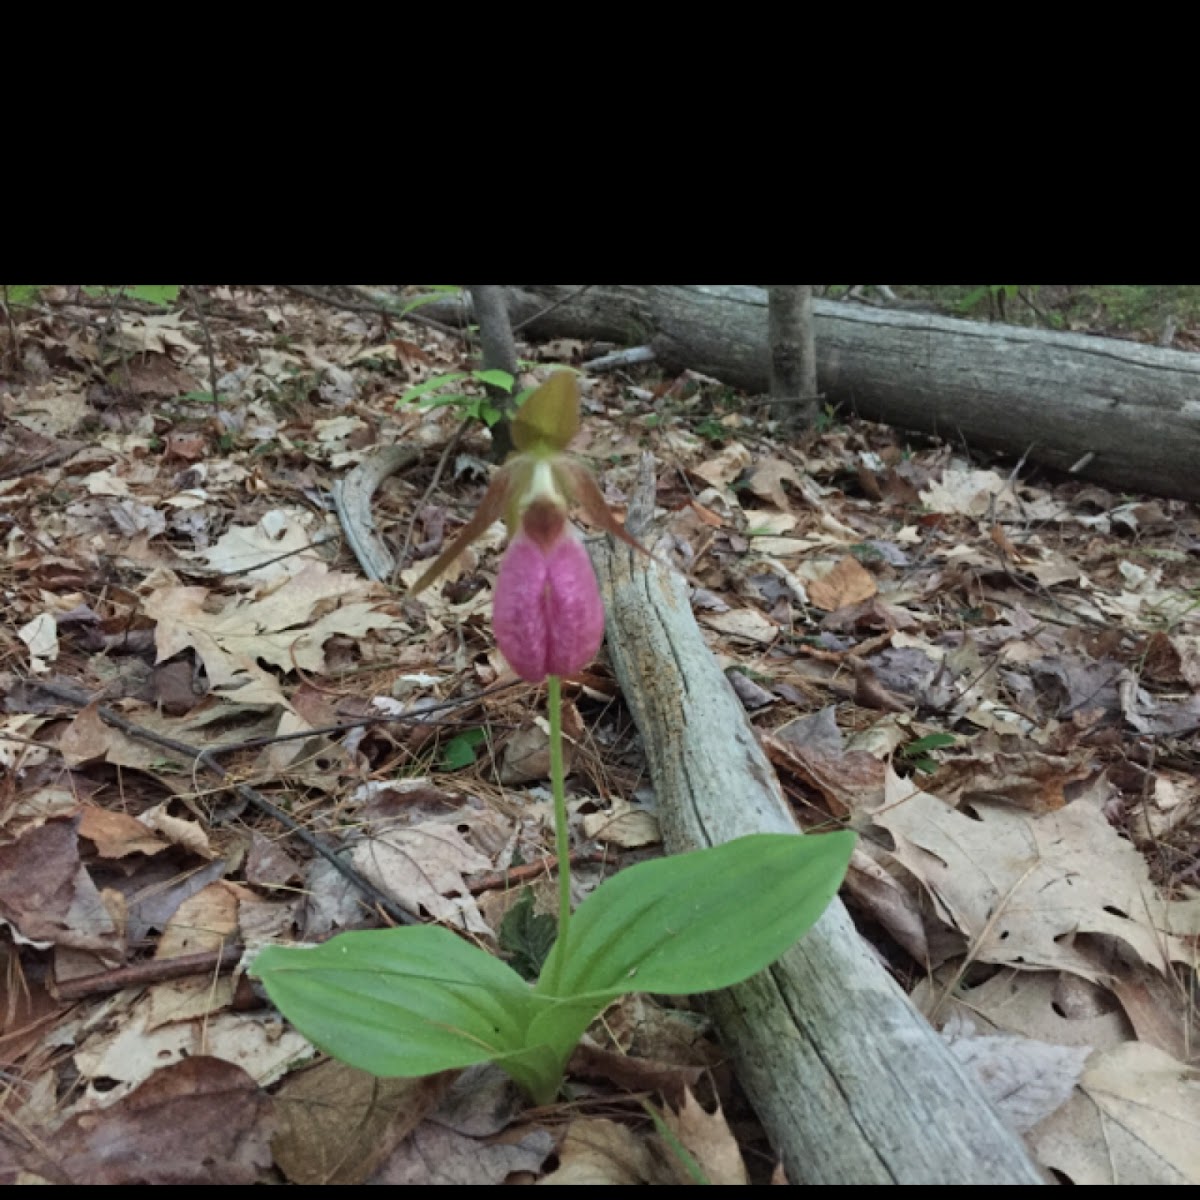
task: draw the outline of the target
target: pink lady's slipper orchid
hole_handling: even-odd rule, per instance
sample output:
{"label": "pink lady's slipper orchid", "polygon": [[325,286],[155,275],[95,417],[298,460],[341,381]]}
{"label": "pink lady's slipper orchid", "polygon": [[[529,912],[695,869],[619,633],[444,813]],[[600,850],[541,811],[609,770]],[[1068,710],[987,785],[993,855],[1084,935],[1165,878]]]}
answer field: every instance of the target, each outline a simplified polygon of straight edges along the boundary
{"label": "pink lady's slipper orchid", "polygon": [[516,450],[495,476],[473,518],[416,583],[414,594],[429,585],[465,548],[503,514],[512,537],[500,566],[494,593],[494,628],[499,648],[516,673],[528,682],[539,683],[549,675],[571,675],[592,660],[604,635],[604,610],[590,559],[568,519],[570,504],[576,501],[594,523],[640,549],[607,508],[600,489],[585,466],[564,452],[579,428],[579,400],[575,375],[558,371],[531,394],[518,411],[511,429]]}

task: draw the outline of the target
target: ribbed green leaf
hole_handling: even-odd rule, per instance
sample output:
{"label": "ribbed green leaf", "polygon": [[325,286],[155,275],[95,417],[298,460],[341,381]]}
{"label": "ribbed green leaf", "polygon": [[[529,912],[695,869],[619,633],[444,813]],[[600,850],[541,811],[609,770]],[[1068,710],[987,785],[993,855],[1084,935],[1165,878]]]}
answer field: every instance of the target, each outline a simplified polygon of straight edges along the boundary
{"label": "ribbed green leaf", "polygon": [[256,958],[250,973],[261,980],[271,1000],[302,1034],[327,1053],[378,1076],[418,1076],[518,1054],[527,1057],[525,1033],[533,1012],[540,1007],[525,982],[508,966],[441,927],[424,926],[378,931],[349,932],[313,948],[266,947]]}
{"label": "ribbed green leaf", "polygon": [[494,386],[506,392],[511,392],[515,381],[513,376],[507,371],[492,368],[472,371],[472,377],[482,383]]}
{"label": "ribbed green leaf", "polygon": [[[848,864],[855,838],[849,831],[820,835],[755,834],[712,848],[631,866],[605,882],[588,897],[571,918],[567,939],[555,943],[535,991],[541,996],[567,998],[615,996],[634,991],[683,994],[713,990],[742,981],[772,963],[816,921],[836,893]],[[556,1040],[583,1017],[582,1008],[575,1018],[550,1010],[538,1016],[529,1040]]]}
{"label": "ribbed green leaf", "polygon": [[406,390],[398,400],[397,405],[403,404],[419,398],[427,393],[449,385],[467,377],[466,372],[453,372],[451,373],[432,377]]}

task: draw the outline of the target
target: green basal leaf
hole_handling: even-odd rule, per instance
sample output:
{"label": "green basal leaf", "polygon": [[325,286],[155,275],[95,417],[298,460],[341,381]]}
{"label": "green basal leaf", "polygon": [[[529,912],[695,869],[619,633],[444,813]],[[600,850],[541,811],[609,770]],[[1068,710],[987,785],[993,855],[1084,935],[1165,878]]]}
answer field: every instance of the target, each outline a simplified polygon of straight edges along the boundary
{"label": "green basal leaf", "polygon": [[515,1055],[513,1075],[528,1088],[536,1087],[541,1077],[528,1082],[515,1072],[554,1071],[554,1056],[543,1048],[528,1052],[525,1032],[537,1006],[526,983],[507,965],[440,926],[418,926],[379,931],[350,932],[312,948],[267,947],[258,955],[249,971],[262,982],[272,1002],[299,1031],[321,1049],[347,1063],[378,1076],[414,1077]]}
{"label": "green basal leaf", "polygon": [[476,761],[475,748],[486,741],[487,733],[482,729],[470,729],[456,735],[446,744],[441,761],[441,769],[448,771],[460,770],[471,765]]}
{"label": "green basal leaf", "polygon": [[419,401],[418,407],[424,410],[447,406],[469,406],[477,402],[471,398],[461,393],[451,393],[439,396],[426,396]]}
{"label": "green basal leaf", "polygon": [[446,296],[460,291],[459,285],[423,285],[432,288],[432,294],[419,295],[410,299],[404,303],[400,310],[399,315],[403,317],[425,305],[438,301]]}
{"label": "green basal leaf", "polygon": [[506,392],[511,392],[515,382],[514,377],[509,373],[500,369],[484,369],[471,372],[473,378],[485,384],[497,387]]}
{"label": "green basal leaf", "polygon": [[526,885],[522,890],[519,898],[503,917],[498,936],[499,947],[509,955],[509,964],[525,979],[532,980],[537,978],[556,937],[557,921],[552,915],[534,912],[534,897],[532,889]]}
{"label": "green basal leaf", "polygon": [[[611,998],[633,991],[682,994],[712,990],[738,983],[770,964],[812,926],[835,895],[848,865],[856,836],[849,831],[821,835],[755,834],[719,846],[637,865],[620,872],[597,888],[572,916],[566,940],[556,942],[535,991],[541,995],[566,999]],[[561,1019],[544,1014],[537,1019],[559,1025]]]}
{"label": "green basal leaf", "polygon": [[943,733],[932,733],[907,744],[903,747],[901,753],[906,757],[918,757],[924,755],[927,751],[954,745],[957,739],[954,735]]}
{"label": "green basal leaf", "polygon": [[450,385],[468,376],[465,372],[454,372],[449,374],[432,377],[406,390],[397,402],[398,405],[410,402],[428,393]]}

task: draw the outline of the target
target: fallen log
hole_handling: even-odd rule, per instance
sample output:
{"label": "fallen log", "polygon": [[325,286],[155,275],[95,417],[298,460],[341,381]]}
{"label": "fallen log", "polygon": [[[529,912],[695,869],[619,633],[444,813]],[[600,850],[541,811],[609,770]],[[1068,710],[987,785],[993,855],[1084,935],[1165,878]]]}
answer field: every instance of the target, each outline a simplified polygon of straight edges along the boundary
{"label": "fallen log", "polygon": [[[946,437],[975,450],[1003,452],[1113,486],[1200,502],[1200,355],[1087,335],[972,322],[908,310],[890,310],[819,300],[814,301],[819,388],[828,401],[862,417],[902,429]],[[748,391],[766,394],[768,383],[766,289],[751,287],[617,285],[580,289],[563,286],[516,287],[505,289],[512,319],[534,335],[600,338],[626,344],[648,343],[667,369],[691,368]]]}
{"label": "fallen log", "polygon": [[[942,1040],[919,1014],[856,931],[843,905],[836,899],[815,927],[776,963],[747,982],[710,997],[710,1007],[743,1086],[779,1153],[790,1182],[814,1184],[1041,1183],[1019,1136],[1007,1128]],[[692,614],[684,580],[609,537],[589,544],[606,605],[609,654],[628,705],[642,736],[667,850],[675,854],[756,832],[798,832],[778,782],[736,696],[711,655]]]}

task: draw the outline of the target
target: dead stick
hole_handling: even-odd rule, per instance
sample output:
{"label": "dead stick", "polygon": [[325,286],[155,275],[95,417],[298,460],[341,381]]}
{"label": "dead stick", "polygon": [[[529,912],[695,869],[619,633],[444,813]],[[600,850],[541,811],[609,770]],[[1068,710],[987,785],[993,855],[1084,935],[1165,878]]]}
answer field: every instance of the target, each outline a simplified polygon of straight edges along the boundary
{"label": "dead stick", "polygon": [[[547,856],[534,862],[505,870],[490,872],[475,879],[469,883],[469,890],[474,896],[486,891],[517,885],[557,870],[557,860],[555,856]],[[601,863],[612,860],[612,856],[606,850],[590,849],[577,849],[570,852],[569,859],[572,865],[583,863]]]}
{"label": "dead stick", "polygon": [[244,947],[236,944],[225,946],[221,949],[161,959],[153,959],[127,966],[74,978],[55,985],[52,991],[61,1001],[73,1001],[92,995],[105,994],[132,987],[193,975],[232,970],[240,960]]}

